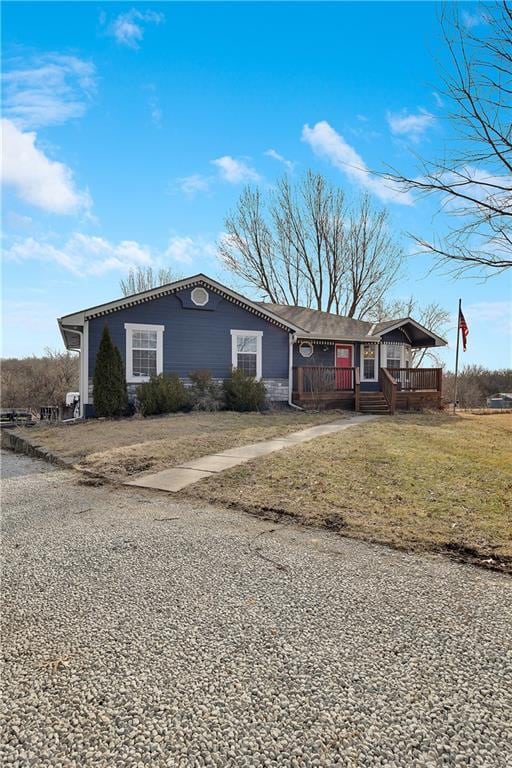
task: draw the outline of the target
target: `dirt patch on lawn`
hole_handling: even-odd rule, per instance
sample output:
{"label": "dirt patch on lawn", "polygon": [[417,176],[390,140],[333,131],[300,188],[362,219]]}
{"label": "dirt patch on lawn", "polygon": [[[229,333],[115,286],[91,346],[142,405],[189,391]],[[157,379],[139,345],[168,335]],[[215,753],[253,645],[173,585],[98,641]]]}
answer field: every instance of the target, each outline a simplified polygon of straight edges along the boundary
{"label": "dirt patch on lawn", "polygon": [[176,414],[145,419],[137,418],[115,420],[97,419],[71,425],[45,426],[19,431],[23,436],[75,465],[80,470],[107,478],[113,482],[121,482],[131,477],[168,468],[187,461],[224,450],[285,435],[308,427],[342,418],[346,414],[336,411],[309,413],[289,409],[259,413],[239,413],[229,412]]}

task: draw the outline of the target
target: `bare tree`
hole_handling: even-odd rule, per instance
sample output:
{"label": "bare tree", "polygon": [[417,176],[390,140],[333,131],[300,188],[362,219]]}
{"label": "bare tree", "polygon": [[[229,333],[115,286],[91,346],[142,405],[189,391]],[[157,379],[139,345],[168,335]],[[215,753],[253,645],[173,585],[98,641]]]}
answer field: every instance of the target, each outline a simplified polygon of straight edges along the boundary
{"label": "bare tree", "polygon": [[358,318],[364,317],[383,297],[385,293],[398,279],[403,259],[402,251],[389,230],[387,211],[374,211],[368,196],[350,208],[346,205],[343,191],[331,185],[320,175],[309,171],[298,183],[292,184],[287,176],[283,177],[265,199],[258,188],[245,188],[234,211],[229,214],[225,222],[226,234],[219,244],[220,255],[226,267],[246,284],[256,288],[261,295],[274,303],[305,306]]}
{"label": "bare tree", "polygon": [[43,406],[64,404],[67,391],[77,391],[79,380],[79,356],[75,353],[55,351],[47,348],[43,357],[11,358],[3,359],[1,367],[1,380],[2,407],[30,408],[36,410]]}
{"label": "bare tree", "polygon": [[124,296],[128,296],[154,288],[171,282],[180,278],[169,268],[161,268],[157,271],[153,271],[153,267],[139,267],[135,270],[131,268],[127,278],[120,281],[120,287]]}
{"label": "bare tree", "polygon": [[[457,381],[457,392],[459,403],[462,408],[480,407],[485,406],[487,397],[502,392],[512,392],[512,369],[489,370],[477,365],[466,365],[459,371]],[[454,394],[454,373],[450,371],[445,371],[443,379],[443,394],[448,401],[453,400]]]}
{"label": "bare tree", "polygon": [[[419,305],[417,300],[411,296],[407,299],[388,302],[384,301],[379,303],[371,313],[369,319],[378,322],[401,318],[412,317],[419,323],[432,332],[441,337],[445,337],[450,319],[450,313],[435,301],[423,306]],[[412,349],[411,360],[413,367],[420,367],[426,358],[437,365],[442,364],[434,348]]]}
{"label": "bare tree", "polygon": [[448,4],[442,20],[444,39],[450,55],[450,69],[444,76],[444,96],[450,107],[448,117],[454,131],[444,156],[432,161],[420,159],[419,173],[413,177],[392,173],[386,177],[404,189],[433,197],[439,201],[440,210],[448,211],[453,222],[446,237],[429,240],[412,235],[419,247],[435,256],[438,264],[448,266],[458,275],[471,268],[485,275],[512,267],[512,4],[505,2],[484,4],[481,11],[481,23],[473,27],[464,23],[455,4]]}

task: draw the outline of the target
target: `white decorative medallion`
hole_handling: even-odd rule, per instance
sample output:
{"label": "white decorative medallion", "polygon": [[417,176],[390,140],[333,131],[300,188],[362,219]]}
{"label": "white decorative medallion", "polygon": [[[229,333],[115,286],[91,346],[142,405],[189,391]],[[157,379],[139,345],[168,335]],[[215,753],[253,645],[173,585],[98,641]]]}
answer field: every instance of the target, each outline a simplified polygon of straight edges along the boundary
{"label": "white decorative medallion", "polygon": [[209,299],[209,295],[207,291],[202,287],[197,287],[192,290],[191,295],[191,299],[193,303],[197,306],[204,306],[208,303]]}

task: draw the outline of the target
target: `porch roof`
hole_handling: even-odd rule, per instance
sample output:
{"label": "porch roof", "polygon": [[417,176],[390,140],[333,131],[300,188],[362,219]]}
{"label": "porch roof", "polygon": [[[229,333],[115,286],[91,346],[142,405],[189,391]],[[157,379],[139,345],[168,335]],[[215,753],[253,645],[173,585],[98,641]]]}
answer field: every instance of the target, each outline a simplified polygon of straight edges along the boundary
{"label": "porch roof", "polygon": [[446,341],[426,328],[410,317],[376,323],[351,318],[309,308],[269,303],[264,301],[258,304],[289,322],[304,329],[304,334],[297,333],[299,338],[316,339],[335,341],[346,341],[379,342],[388,333],[394,330],[401,330],[404,334],[404,339],[414,347],[430,347],[447,345]]}

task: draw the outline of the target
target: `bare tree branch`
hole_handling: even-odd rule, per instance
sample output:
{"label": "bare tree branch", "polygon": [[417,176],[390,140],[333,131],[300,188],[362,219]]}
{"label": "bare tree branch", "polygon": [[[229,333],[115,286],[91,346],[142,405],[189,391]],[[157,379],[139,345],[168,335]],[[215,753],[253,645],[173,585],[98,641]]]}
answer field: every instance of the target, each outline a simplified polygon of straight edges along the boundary
{"label": "bare tree branch", "polygon": [[390,232],[387,212],[374,210],[367,195],[350,208],[346,205],[343,191],[331,185],[319,174],[309,172],[294,185],[285,175],[265,202],[259,189],[245,188],[234,211],[225,220],[226,234],[219,244],[219,253],[226,267],[246,284],[252,286],[264,297],[275,303],[305,306],[358,318],[364,318],[398,279],[403,260],[402,249]]}
{"label": "bare tree branch", "polygon": [[127,278],[120,281],[120,287],[124,296],[128,296],[170,283],[180,278],[169,268],[161,268],[156,272],[150,267],[139,267],[135,270],[131,268]]}
{"label": "bare tree branch", "polygon": [[[378,303],[367,318],[377,322],[400,318],[413,317],[422,325],[437,335],[444,338],[450,321],[450,313],[435,301],[421,307],[412,296],[407,299],[388,302],[384,300]],[[411,360],[413,367],[420,367],[426,358],[437,366],[441,365],[440,359],[436,353],[435,348],[421,348],[412,350]]]}
{"label": "bare tree branch", "polygon": [[457,274],[476,269],[482,274],[487,275],[512,267],[512,98],[512,7],[509,0],[498,3],[486,3],[484,23],[470,30],[464,25],[454,4],[446,10],[442,19],[444,39],[450,55],[450,70],[445,76],[444,96],[450,104],[449,120],[454,130],[451,151],[443,158],[431,161],[421,159],[418,175],[411,177],[396,172],[385,174],[386,178],[403,189],[436,198],[441,210],[448,211],[454,223],[440,242],[430,242],[417,236],[413,237],[418,245],[435,256],[436,264],[450,267]]}

